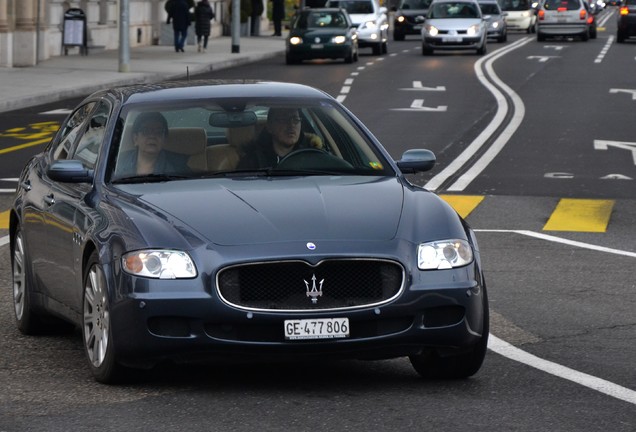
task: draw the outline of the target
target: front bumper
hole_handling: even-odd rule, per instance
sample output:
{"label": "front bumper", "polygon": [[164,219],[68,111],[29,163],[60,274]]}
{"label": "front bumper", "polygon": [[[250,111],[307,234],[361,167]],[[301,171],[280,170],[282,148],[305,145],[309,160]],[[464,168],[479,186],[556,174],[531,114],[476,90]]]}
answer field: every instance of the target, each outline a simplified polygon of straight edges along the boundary
{"label": "front bumper", "polygon": [[319,44],[322,46],[318,48],[311,44],[289,45],[287,49],[288,53],[296,58],[309,60],[310,59],[320,59],[324,58],[333,59],[343,58],[350,54],[354,46],[350,43],[345,44]]}
{"label": "front bumper", "polygon": [[476,49],[480,48],[485,42],[483,36],[469,37],[463,36],[459,39],[452,40],[447,37],[440,36],[436,37],[425,36],[423,39],[423,45],[428,48],[438,50]]}
{"label": "front bumper", "polygon": [[[170,281],[151,281],[162,283],[164,289],[145,289],[141,292],[129,295],[114,303],[111,308],[111,321],[116,357],[120,363],[130,366],[149,366],[168,359],[180,362],[241,358],[262,359],[286,359],[313,356],[341,358],[375,359],[399,357],[419,353],[428,348],[458,350],[474,346],[481,338],[487,304],[485,289],[478,272],[471,275],[474,265],[465,268],[432,272],[404,289],[399,297],[386,304],[347,310],[321,310],[297,312],[282,312],[239,309],[223,302],[215,290],[191,291],[181,294],[169,289]],[[351,337],[344,339],[299,340],[287,341],[284,336],[284,321],[288,319],[349,318]],[[138,281],[131,277],[130,286],[136,286]]]}

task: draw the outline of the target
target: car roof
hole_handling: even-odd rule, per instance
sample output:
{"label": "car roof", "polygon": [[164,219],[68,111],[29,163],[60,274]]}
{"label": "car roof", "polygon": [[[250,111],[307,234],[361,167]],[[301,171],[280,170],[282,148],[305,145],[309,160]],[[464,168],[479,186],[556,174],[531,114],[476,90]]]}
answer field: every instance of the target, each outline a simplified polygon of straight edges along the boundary
{"label": "car roof", "polygon": [[189,99],[193,100],[213,98],[218,99],[253,98],[330,99],[328,94],[320,90],[301,84],[253,80],[193,80],[189,81],[169,81],[153,84],[140,84],[121,86],[99,91],[93,94],[89,98],[99,97],[108,94],[124,103],[169,102]]}

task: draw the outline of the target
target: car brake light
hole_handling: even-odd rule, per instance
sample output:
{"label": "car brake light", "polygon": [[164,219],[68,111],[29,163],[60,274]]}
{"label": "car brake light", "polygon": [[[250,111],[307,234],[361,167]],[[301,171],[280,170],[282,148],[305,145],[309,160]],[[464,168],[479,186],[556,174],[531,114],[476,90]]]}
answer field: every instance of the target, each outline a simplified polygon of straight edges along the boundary
{"label": "car brake light", "polygon": [[626,7],[621,7],[619,12],[621,16],[622,15],[628,15],[629,13],[629,9]]}
{"label": "car brake light", "polygon": [[594,22],[594,18],[595,17],[591,16],[587,19],[587,23],[590,24],[592,24]]}
{"label": "car brake light", "polygon": [[541,9],[541,10],[538,11],[538,16],[539,20],[544,20],[545,16],[545,11]]}
{"label": "car brake light", "polygon": [[567,11],[567,8],[565,7],[558,7],[557,10],[557,12],[563,12]]}
{"label": "car brake light", "polygon": [[585,10],[581,10],[580,13],[580,19],[582,20],[586,20],[587,16],[587,14]]}

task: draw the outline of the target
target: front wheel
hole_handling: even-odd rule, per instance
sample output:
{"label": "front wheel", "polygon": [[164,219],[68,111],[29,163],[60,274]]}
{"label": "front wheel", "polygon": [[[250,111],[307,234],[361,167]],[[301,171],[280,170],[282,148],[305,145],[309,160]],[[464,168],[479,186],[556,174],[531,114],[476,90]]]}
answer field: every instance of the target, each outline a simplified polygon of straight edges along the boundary
{"label": "front wheel", "polygon": [[460,379],[467,378],[478,372],[482,365],[487,352],[487,348],[489,332],[489,314],[488,303],[485,291],[484,292],[484,310],[482,334],[480,340],[469,350],[456,355],[441,355],[437,352],[433,350],[428,351],[421,354],[413,355],[409,357],[412,366],[421,377],[427,379]]}
{"label": "front wheel", "polygon": [[111,383],[116,381],[121,377],[122,369],[115,361],[112,333],[111,320],[107,286],[103,268],[99,263],[97,253],[94,252],[89,259],[84,277],[83,308],[83,319],[82,330],[85,352],[87,356],[92,374],[97,381],[103,383]]}

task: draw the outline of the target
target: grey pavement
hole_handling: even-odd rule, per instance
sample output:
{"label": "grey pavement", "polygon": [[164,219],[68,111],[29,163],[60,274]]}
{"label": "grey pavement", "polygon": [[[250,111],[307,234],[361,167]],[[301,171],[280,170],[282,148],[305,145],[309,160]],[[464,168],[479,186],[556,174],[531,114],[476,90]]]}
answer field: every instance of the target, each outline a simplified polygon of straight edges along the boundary
{"label": "grey pavement", "polygon": [[130,59],[125,65],[129,72],[120,72],[120,56],[118,50],[103,50],[91,51],[85,56],[80,56],[77,48],[70,50],[69,55],[56,57],[43,61],[34,67],[8,68],[0,68],[0,112],[8,111],[56,101],[63,99],[87,95],[96,90],[111,86],[138,83],[147,83],[179,78],[208,71],[218,70],[268,58],[281,54],[285,51],[285,37],[259,36],[238,38],[238,53],[232,53],[233,42],[231,36],[210,38],[206,53],[199,53],[196,46],[191,45],[185,46],[185,53],[174,52],[174,47],[161,45],[130,48]]}

